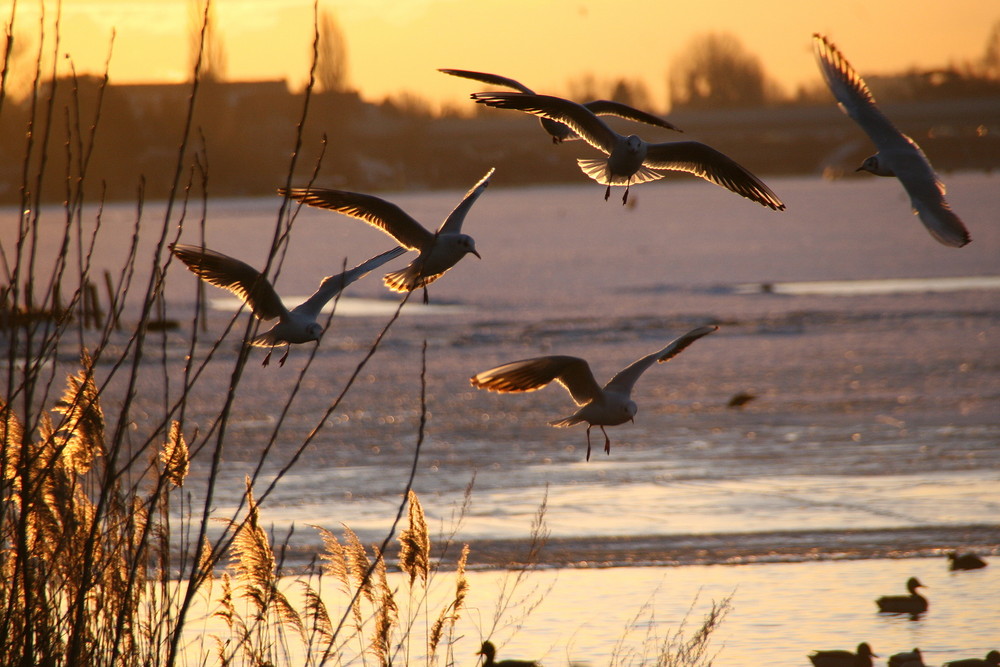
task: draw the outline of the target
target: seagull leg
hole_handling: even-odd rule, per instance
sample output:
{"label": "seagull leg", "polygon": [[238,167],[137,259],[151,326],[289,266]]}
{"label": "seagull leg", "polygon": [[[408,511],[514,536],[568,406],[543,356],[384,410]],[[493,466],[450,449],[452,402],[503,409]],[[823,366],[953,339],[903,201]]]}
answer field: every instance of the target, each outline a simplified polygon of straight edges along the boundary
{"label": "seagull leg", "polygon": [[600,426],[602,432],[605,436],[606,441],[604,449],[606,454],[610,455],[610,439],[605,431],[604,426]]}
{"label": "seagull leg", "polygon": [[622,199],[623,205],[627,204],[627,202],[629,191],[629,185],[626,185],[626,188]]}
{"label": "seagull leg", "polygon": [[273,350],[273,346],[267,353],[262,362],[262,366],[267,367],[269,364],[271,356]]}
{"label": "seagull leg", "polygon": [[612,185],[608,184],[604,198],[606,202],[609,199],[611,190],[611,186]]}
{"label": "seagull leg", "polygon": [[277,363],[279,363],[279,367],[283,367],[284,364],[289,354],[290,350],[290,345],[287,345],[284,353]]}
{"label": "seagull leg", "polygon": [[429,295],[426,286],[425,286],[421,289],[423,289],[423,302],[425,305],[429,304]]}
{"label": "seagull leg", "polygon": [[591,451],[591,447],[590,432],[593,425],[588,425],[586,433],[587,437],[587,443],[588,445],[587,450],[586,459],[588,462],[590,457]]}

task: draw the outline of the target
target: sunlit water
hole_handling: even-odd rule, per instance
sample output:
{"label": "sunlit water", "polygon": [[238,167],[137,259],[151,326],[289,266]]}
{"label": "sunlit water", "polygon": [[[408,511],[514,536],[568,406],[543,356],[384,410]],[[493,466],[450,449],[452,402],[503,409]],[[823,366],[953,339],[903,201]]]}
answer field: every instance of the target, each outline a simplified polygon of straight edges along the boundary
{"label": "sunlit water", "polygon": [[[257,485],[259,494],[315,428],[319,433],[264,501],[264,518],[280,540],[291,527],[294,563],[304,562],[319,543],[310,523],[336,530],[346,523],[368,542],[380,541],[390,527],[414,459],[420,415],[421,348],[426,340],[427,425],[414,481],[435,532],[473,543],[473,569],[515,553],[543,499],[553,543],[537,585],[555,585],[518,632],[498,630],[501,656],[606,664],[626,623],[649,601],[665,631],[677,623],[700,590],[700,606],[734,592],[734,609],[718,633],[719,664],[760,663],[806,665],[809,650],[870,644],[882,656],[919,646],[931,664],[1000,648],[1000,288],[1000,181],[988,174],[949,174],[949,200],[970,228],[974,243],[958,251],[938,245],[909,213],[903,192],[892,179],[768,179],[789,207],[777,214],[701,181],[647,184],[631,193],[632,208],[605,201],[594,184],[509,191],[499,175],[465,222],[484,259],[468,258],[429,289],[431,305],[409,304],[340,407],[328,408],[398,303],[372,276],[349,288],[286,416],[281,412],[314,348],[296,347],[284,368],[259,366],[263,351],[255,350],[236,395],[214,507],[220,517],[235,510],[244,482],[276,428],[278,434]],[[716,322],[721,329],[639,380],[634,396],[640,407],[635,423],[608,429],[613,449],[605,456],[599,431],[588,463],[584,428],[552,429],[546,422],[570,414],[573,402],[558,386],[516,397],[475,391],[468,376],[507,361],[553,352],[589,358],[599,382],[692,327]],[[291,302],[312,292],[321,277],[389,248],[388,237],[359,223],[324,211],[303,210],[276,288]],[[263,266],[278,202],[264,198],[211,204],[204,231],[208,246]],[[140,379],[140,410],[157,415],[165,391],[160,363],[179,374],[188,351],[197,279],[174,265],[166,289],[167,312],[181,327],[149,349],[150,375]],[[246,314],[209,364],[186,414],[188,430],[206,432],[221,409]],[[899,592],[911,574],[927,583],[932,610],[919,621],[877,615],[872,599]],[[131,227],[133,206],[108,207],[97,265],[114,268]],[[428,226],[436,226],[462,194],[453,192],[386,195]],[[208,287],[212,309],[194,356],[202,359],[239,304]],[[968,547],[998,561],[982,572],[948,574],[943,552]],[[476,608],[487,609],[495,595],[495,571],[472,574]],[[188,487],[198,507],[212,442],[194,463]],[[159,223],[156,206],[146,206],[141,252],[150,252]],[[470,663],[486,626],[471,613],[464,646]],[[455,517],[472,478],[471,506],[459,523]],[[753,398],[740,409],[726,406],[740,392]],[[186,228],[182,241],[197,242],[199,231]]]}

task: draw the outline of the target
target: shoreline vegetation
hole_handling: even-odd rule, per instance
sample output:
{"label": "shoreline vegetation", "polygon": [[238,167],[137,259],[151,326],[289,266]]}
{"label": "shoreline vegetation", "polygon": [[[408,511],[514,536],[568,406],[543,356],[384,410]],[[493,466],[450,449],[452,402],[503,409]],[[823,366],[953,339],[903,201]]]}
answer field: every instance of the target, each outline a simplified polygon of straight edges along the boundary
{"label": "shoreline vegetation", "polygon": [[[257,323],[238,311],[215,341],[205,346],[195,313],[184,370],[175,375],[163,336],[163,285],[173,276],[188,273],[166,251],[184,229],[204,233],[209,195],[226,191],[218,185],[230,167],[210,148],[213,128],[199,126],[196,115],[211,87],[192,83],[183,113],[171,107],[176,131],[150,126],[170,139],[154,151],[155,174],[127,164],[125,192],[100,167],[103,155],[146,144],[113,116],[112,91],[106,84],[49,86],[39,58],[32,93],[18,106],[0,94],[2,126],[19,128],[21,152],[6,194],[20,205],[12,226],[16,239],[2,248],[2,399],[0,403],[0,663],[7,665],[190,665],[456,664],[456,630],[467,588],[462,572],[474,554],[447,539],[448,553],[434,557],[411,471],[393,525],[379,545],[366,546],[346,527],[341,538],[321,526],[324,551],[296,581],[302,607],[278,585],[294,535],[269,535],[262,506],[329,421],[399,315],[398,309],[360,352],[356,368],[276,475],[264,474],[317,350],[306,352],[298,383],[287,396],[274,396],[276,423],[238,506],[228,517],[215,510],[217,481],[225,477],[232,414]],[[641,661],[667,665],[708,665],[710,636],[729,610],[729,597],[713,602],[702,620],[663,634],[661,623],[648,624],[636,650],[623,638],[612,663]],[[527,548],[509,568],[496,595],[493,615],[478,621],[483,639],[524,629],[540,594],[524,584],[547,538],[544,502],[530,528]],[[320,143],[306,136],[316,113],[310,86],[297,101],[299,111],[275,134],[283,155],[264,176],[270,189],[318,169],[323,148],[339,147],[334,137]],[[230,331],[242,328],[242,346],[232,363],[224,405],[216,420],[200,431],[185,423],[191,391]],[[101,205],[130,190],[137,203],[132,242],[115,275],[93,276],[91,262],[101,238]],[[41,208],[49,196],[62,202],[64,223],[47,233],[61,235],[61,251],[54,262],[39,260]],[[298,209],[288,204],[277,213],[266,272],[280,267]],[[124,345],[119,327],[126,295],[142,294],[142,310]],[[416,469],[427,415],[425,365],[420,376],[419,414],[412,464]],[[192,462],[208,470],[208,484],[195,495],[183,486]],[[137,408],[137,393],[152,390],[163,399],[155,413]],[[144,203],[155,196],[167,202],[161,221],[144,218]],[[137,250],[141,232],[158,238],[152,258]],[[104,283],[110,296],[106,309],[95,307],[94,285]],[[210,15],[206,4],[195,72],[199,72]],[[438,557],[454,565],[454,574],[437,583]],[[408,583],[391,588],[386,577],[390,567],[403,573]],[[139,265],[150,261],[155,267],[146,283],[134,280]],[[220,631],[202,632],[208,618],[222,622]],[[431,584],[452,593],[431,600]],[[9,62],[12,39],[8,28],[5,64]]]}

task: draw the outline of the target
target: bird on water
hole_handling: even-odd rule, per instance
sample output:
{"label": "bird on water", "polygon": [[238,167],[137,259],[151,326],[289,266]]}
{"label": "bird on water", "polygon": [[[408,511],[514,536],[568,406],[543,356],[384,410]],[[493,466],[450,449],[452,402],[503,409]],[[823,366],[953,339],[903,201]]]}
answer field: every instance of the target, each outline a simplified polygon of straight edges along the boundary
{"label": "bird on water", "polygon": [[908,579],[906,586],[910,594],[906,596],[883,596],[877,599],[876,602],[880,612],[889,613],[900,613],[919,614],[925,612],[928,607],[928,600],[924,597],[917,593],[916,589],[922,587],[926,588],[915,576]]}
{"label": "bird on water", "polygon": [[476,654],[484,657],[482,667],[540,667],[539,663],[534,661],[511,659],[507,659],[499,661],[495,661],[496,650],[495,646],[488,640],[483,642],[480,650]]}
{"label": "bird on water", "polygon": [[876,656],[868,643],[862,642],[857,647],[857,651],[853,652],[846,650],[826,650],[816,651],[808,656],[814,667],[872,667],[873,663],[872,658]]}

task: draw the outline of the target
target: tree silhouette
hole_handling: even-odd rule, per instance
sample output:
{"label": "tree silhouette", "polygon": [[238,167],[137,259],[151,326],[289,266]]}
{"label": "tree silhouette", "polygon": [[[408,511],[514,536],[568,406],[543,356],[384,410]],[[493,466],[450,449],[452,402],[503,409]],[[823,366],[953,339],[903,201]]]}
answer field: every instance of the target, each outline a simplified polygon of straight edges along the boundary
{"label": "tree silhouette", "polygon": [[346,41],[339,25],[331,12],[325,10],[320,14],[319,25],[319,38],[317,54],[316,74],[320,89],[327,92],[342,92],[346,89],[347,79],[347,58]]}
{"label": "tree silhouette", "polygon": [[723,108],[758,106],[776,100],[779,96],[777,86],[768,79],[758,58],[746,51],[739,39],[728,33],[710,33],[695,37],[671,66],[668,84],[673,108],[697,109],[714,107]]}

